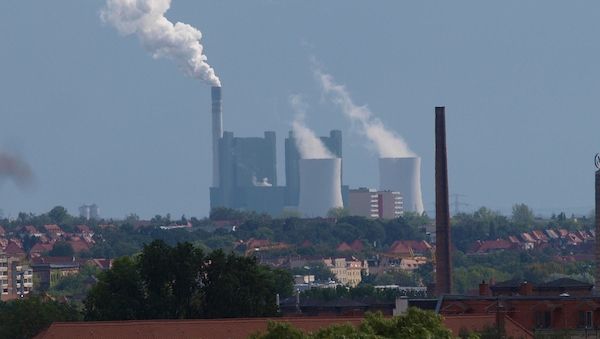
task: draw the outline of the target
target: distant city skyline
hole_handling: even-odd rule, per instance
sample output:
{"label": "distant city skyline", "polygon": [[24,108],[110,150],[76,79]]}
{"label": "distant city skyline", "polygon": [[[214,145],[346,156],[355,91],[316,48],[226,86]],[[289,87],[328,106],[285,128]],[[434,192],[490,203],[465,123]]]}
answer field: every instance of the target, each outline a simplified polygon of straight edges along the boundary
{"label": "distant city skyline", "polygon": [[[284,142],[296,114],[288,99],[300,93],[306,105],[306,123],[319,137],[337,128],[343,132],[344,182],[352,188],[363,187],[377,188],[378,159],[376,150],[363,147],[368,143],[357,126],[347,121],[340,109],[323,95],[314,74],[311,56],[351,94],[355,105],[368,105],[387,128],[401,136],[422,159],[423,203],[428,214],[433,215],[434,190],[433,127],[434,106],[446,106],[450,195],[460,194],[461,211],[471,211],[483,206],[509,214],[514,203],[526,203],[539,215],[562,212],[588,216],[593,209],[594,154],[600,151],[600,114],[595,113],[600,85],[600,46],[597,42],[599,3],[590,0],[574,3],[541,0],[525,3],[515,0],[494,4],[471,1],[412,3],[385,1],[375,5],[355,0],[312,1],[279,3],[268,0],[191,2],[175,0],[165,16],[173,22],[182,21],[200,29],[208,62],[217,70],[223,86],[223,129],[241,137],[263,135],[264,131],[276,131],[278,185],[285,185]],[[30,166],[35,180],[23,190],[6,178],[0,178],[0,211],[15,218],[18,212],[44,213],[59,204],[76,216],[81,205],[94,202],[102,209],[101,217],[121,218],[133,212],[144,218],[170,213],[174,218],[208,215],[212,167],[210,121],[211,114],[210,85],[184,76],[172,61],[150,57],[135,37],[123,36],[99,18],[105,0],[42,3],[30,1],[0,3],[0,75],[0,149],[21,156]]]}

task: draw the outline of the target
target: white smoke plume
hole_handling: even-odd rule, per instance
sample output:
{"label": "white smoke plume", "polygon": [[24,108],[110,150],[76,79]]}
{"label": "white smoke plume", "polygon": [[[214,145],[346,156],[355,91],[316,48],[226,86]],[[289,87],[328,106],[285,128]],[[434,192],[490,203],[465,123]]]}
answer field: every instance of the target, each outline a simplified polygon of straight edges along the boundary
{"label": "white smoke plume", "polygon": [[410,150],[406,142],[399,136],[385,127],[382,121],[373,114],[367,106],[357,106],[353,101],[349,93],[345,87],[335,82],[335,80],[330,74],[324,73],[316,67],[315,74],[325,94],[329,95],[334,103],[339,106],[343,113],[353,122],[358,123],[360,130],[371,142],[378,152],[380,157],[384,158],[393,157],[412,157],[417,155]]}
{"label": "white smoke plume", "polygon": [[165,58],[174,60],[183,71],[189,76],[203,80],[214,86],[220,87],[221,83],[214,70],[207,62],[207,58],[203,53],[203,47],[200,43],[202,32],[190,25],[179,22],[174,24],[164,16],[171,4],[171,0],[107,0],[105,8],[100,12],[101,19],[115,27],[119,32],[125,35],[135,34],[139,39],[146,50],[151,53],[154,58]]}
{"label": "white smoke plume", "polygon": [[290,98],[290,103],[296,114],[292,126],[295,142],[299,150],[300,156],[303,159],[330,159],[334,157],[325,146],[319,137],[310,129],[306,126],[305,121],[307,106],[300,95],[292,95]]}

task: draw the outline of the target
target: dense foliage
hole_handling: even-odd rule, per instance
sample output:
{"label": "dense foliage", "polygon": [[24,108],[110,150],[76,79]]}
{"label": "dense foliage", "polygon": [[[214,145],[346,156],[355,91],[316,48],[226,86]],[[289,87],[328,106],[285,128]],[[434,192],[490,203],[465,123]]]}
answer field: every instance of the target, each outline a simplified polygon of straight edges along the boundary
{"label": "dense foliage", "polygon": [[269,323],[266,333],[259,333],[252,336],[255,339],[277,339],[281,338],[302,339],[350,338],[378,338],[382,339],[386,338],[409,339],[415,338],[432,339],[453,339],[452,333],[443,324],[441,317],[432,312],[413,308],[409,308],[408,312],[404,315],[390,318],[385,318],[381,313],[373,314],[367,314],[362,323],[357,327],[348,324],[340,325],[333,325],[319,330],[313,333],[305,333],[286,323],[274,322]]}
{"label": "dense foliage", "polygon": [[292,279],[288,272],[272,269],[258,264],[254,257],[243,257],[217,250],[207,255],[189,243],[180,243],[173,247],[157,239],[144,247],[140,255],[134,258],[126,257],[115,260],[113,268],[100,274],[98,283],[93,287],[85,301],[85,320],[171,319],[176,318],[207,318],[271,316],[276,314],[276,293],[284,297],[292,294]]}
{"label": "dense foliage", "polygon": [[30,297],[30,298],[5,302],[0,302],[0,338],[10,338],[14,339],[31,338],[49,326],[52,322],[59,321],[75,321],[80,320],[79,316],[79,312],[67,304],[51,301],[45,301],[37,297]]}

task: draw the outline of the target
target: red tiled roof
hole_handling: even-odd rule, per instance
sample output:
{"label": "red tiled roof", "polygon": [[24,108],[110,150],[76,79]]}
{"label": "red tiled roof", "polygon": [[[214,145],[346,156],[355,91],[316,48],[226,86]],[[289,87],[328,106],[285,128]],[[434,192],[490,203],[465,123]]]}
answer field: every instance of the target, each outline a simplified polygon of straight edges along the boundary
{"label": "red tiled roof", "polygon": [[341,242],[336,248],[336,251],[339,252],[350,252],[352,251],[352,247],[345,242]]}
{"label": "red tiled roof", "polygon": [[491,251],[502,250],[513,248],[513,243],[507,240],[501,239],[496,240],[480,241],[473,247],[473,252],[482,253],[486,253]]}
{"label": "red tiled roof", "polygon": [[228,319],[206,320],[163,320],[129,321],[87,322],[54,323],[46,330],[35,337],[37,339],[57,339],[84,338],[88,339],[121,338],[135,339],[140,338],[165,338],[176,339],[180,338],[217,339],[229,339],[246,338],[253,333],[266,330],[268,321],[286,322],[306,332],[313,332],[325,327],[335,324],[344,324],[348,323],[357,326],[362,322],[363,317],[332,317],[328,318],[314,317],[298,317],[296,318],[272,318]]}
{"label": "red tiled roof", "polygon": [[23,229],[25,232],[31,235],[38,233],[40,233],[35,227],[31,225],[26,225],[28,226],[24,226]]}
{"label": "red tiled roof", "polygon": [[61,233],[63,232],[61,228],[58,225],[54,224],[47,224],[49,225],[44,225],[45,230],[48,232],[56,232]]}
{"label": "red tiled roof", "polygon": [[360,252],[364,250],[364,244],[361,240],[357,239],[350,244],[350,246],[354,252]]}
{"label": "red tiled roof", "polygon": [[22,248],[15,242],[11,240],[8,243],[4,250],[5,253],[10,256],[20,257],[24,257],[26,254]]}
{"label": "red tiled roof", "polygon": [[400,255],[413,256],[414,254],[411,248],[406,244],[402,241],[398,240],[400,241],[395,241],[390,247],[388,254]]}
{"label": "red tiled roof", "polygon": [[269,240],[265,239],[259,239],[249,238],[251,239],[247,240],[246,245],[248,249],[255,248],[265,247],[270,245],[271,244]]}
{"label": "red tiled roof", "polygon": [[91,233],[91,229],[86,225],[77,225],[76,228],[80,233]]}
{"label": "red tiled roof", "polygon": [[88,251],[90,248],[90,246],[84,241],[80,239],[76,240],[72,240],[67,242],[70,244],[73,249],[75,253],[79,253],[84,251]]}
{"label": "red tiled roof", "polygon": [[41,253],[48,252],[53,249],[53,244],[47,243],[37,243],[30,249],[30,253]]}

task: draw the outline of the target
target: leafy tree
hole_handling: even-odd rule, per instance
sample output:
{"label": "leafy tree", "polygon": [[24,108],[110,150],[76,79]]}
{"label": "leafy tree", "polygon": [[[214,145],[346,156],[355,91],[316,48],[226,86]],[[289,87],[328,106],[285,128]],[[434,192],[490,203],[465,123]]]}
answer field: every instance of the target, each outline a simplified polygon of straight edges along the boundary
{"label": "leafy tree", "polygon": [[327,216],[331,218],[340,218],[345,217],[350,215],[350,211],[346,208],[342,207],[335,207],[337,208],[332,208],[327,212]]}
{"label": "leafy tree", "polygon": [[144,293],[142,282],[134,260],[128,257],[124,257],[114,260],[112,268],[100,274],[98,283],[92,288],[84,302],[85,308],[85,319],[102,321],[109,320],[125,320],[146,319],[146,311]]}
{"label": "leafy tree", "polygon": [[238,317],[271,316],[276,315],[275,295],[280,294],[283,298],[292,294],[292,277],[287,271],[271,269],[265,266],[259,265],[254,257],[242,257],[232,254],[226,255],[223,251],[217,250],[205,257],[201,250],[193,247],[190,243],[180,243],[173,247],[160,240],[156,240],[144,247],[140,255],[135,259],[125,257],[114,262],[113,268],[101,274],[98,283],[90,292],[85,302],[86,319],[94,320],[210,317]]}
{"label": "leafy tree", "polygon": [[53,223],[58,224],[60,225],[65,223],[69,217],[67,210],[63,207],[61,206],[57,206],[52,209],[52,210],[48,212],[48,216],[51,220]]}
{"label": "leafy tree", "polygon": [[8,302],[0,302],[0,333],[0,338],[12,338],[17,339],[33,337],[46,328],[53,322],[58,321],[75,321],[80,320],[80,313],[68,304],[64,304],[53,301],[45,301],[38,297],[31,297],[24,299],[16,300]]}
{"label": "leafy tree", "polygon": [[532,210],[524,203],[516,204],[512,207],[512,222],[518,226],[524,228],[531,227],[534,223],[534,215]]}
{"label": "leafy tree", "polygon": [[74,255],[74,251],[71,245],[68,243],[64,241],[57,241],[53,246],[52,250],[49,251],[49,256],[56,257],[70,257]]}
{"label": "leafy tree", "polygon": [[441,317],[430,311],[425,311],[414,308],[409,308],[408,312],[403,315],[391,318],[386,318],[380,313],[367,313],[363,322],[357,327],[347,324],[342,325],[338,324],[321,329],[313,333],[304,333],[290,325],[285,323],[269,323],[266,333],[258,333],[251,336],[254,339],[291,338],[298,339],[360,338],[387,338],[410,339],[415,338],[434,339],[453,339],[451,331],[444,326]]}

